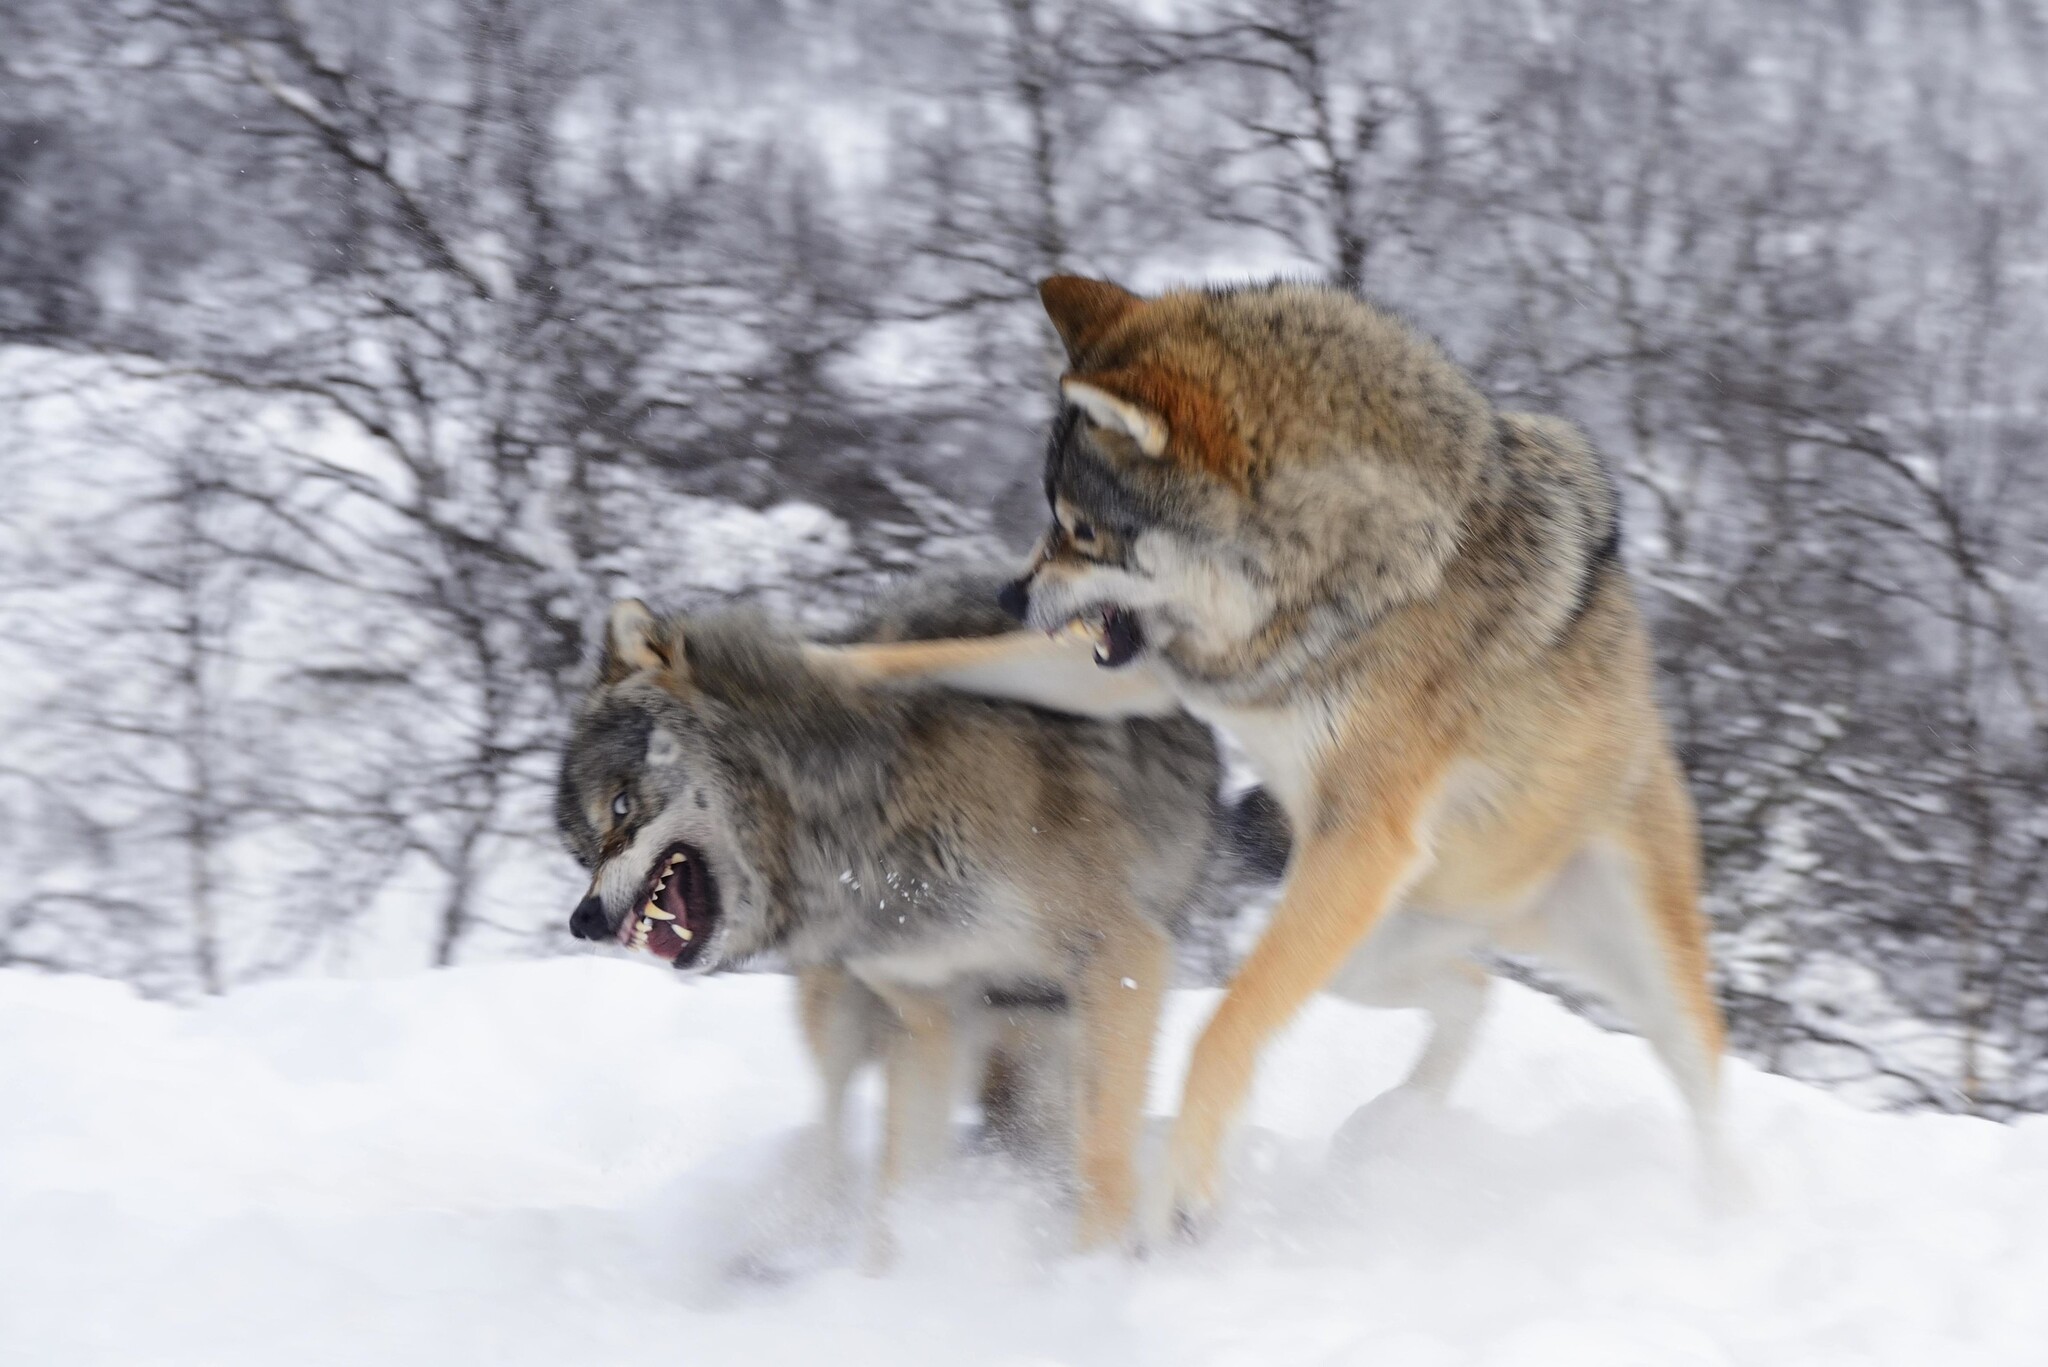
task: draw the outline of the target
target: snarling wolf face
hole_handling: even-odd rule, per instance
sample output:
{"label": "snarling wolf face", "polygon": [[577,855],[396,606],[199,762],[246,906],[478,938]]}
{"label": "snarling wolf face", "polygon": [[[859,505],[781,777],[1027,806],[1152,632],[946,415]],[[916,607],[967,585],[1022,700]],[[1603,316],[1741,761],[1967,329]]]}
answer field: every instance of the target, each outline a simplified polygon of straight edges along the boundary
{"label": "snarling wolf face", "polygon": [[1071,381],[1062,388],[1069,402],[1055,423],[1047,451],[1045,489],[1053,521],[1037,546],[1027,575],[1005,590],[1004,604],[1018,618],[1049,632],[1075,625],[1095,638],[1098,663],[1114,668],[1129,662],[1147,647],[1187,638],[1222,649],[1256,630],[1273,609],[1253,561],[1225,534],[1239,523],[1215,491],[1190,484],[1179,471],[1147,451],[1146,418],[1121,413],[1087,386]]}
{"label": "snarling wolf face", "polygon": [[1391,316],[1341,292],[1286,284],[1141,297],[1104,281],[1055,276],[1040,293],[1071,360],[1046,461],[1046,491],[1053,519],[1026,576],[1005,592],[1005,605],[1019,618],[1048,631],[1077,624],[1095,635],[1099,662],[1118,666],[1147,649],[1167,651],[1179,667],[1227,673],[1256,656],[1267,667],[1287,667],[1280,655],[1306,657],[1394,605],[1435,591],[1495,438],[1492,410],[1461,370],[1430,342]]}
{"label": "snarling wolf face", "polygon": [[745,920],[755,879],[748,849],[731,822],[730,777],[690,699],[679,641],[666,634],[643,605],[630,599],[613,608],[600,680],[580,709],[563,759],[556,804],[557,824],[570,851],[592,875],[589,891],[570,919],[571,931],[580,938],[614,942],[653,954],[680,969],[708,970],[748,948],[733,923]]}

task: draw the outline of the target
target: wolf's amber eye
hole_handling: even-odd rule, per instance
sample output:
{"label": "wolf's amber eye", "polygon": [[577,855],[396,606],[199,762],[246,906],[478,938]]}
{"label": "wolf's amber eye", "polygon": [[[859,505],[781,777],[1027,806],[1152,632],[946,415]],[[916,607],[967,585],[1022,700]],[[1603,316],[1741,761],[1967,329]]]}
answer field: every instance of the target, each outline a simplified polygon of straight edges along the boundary
{"label": "wolf's amber eye", "polygon": [[1092,524],[1084,520],[1074,522],[1071,534],[1077,541],[1092,541],[1096,534]]}
{"label": "wolf's amber eye", "polygon": [[626,792],[622,790],[614,798],[611,804],[611,814],[615,819],[622,820],[627,816],[630,806],[629,798]]}

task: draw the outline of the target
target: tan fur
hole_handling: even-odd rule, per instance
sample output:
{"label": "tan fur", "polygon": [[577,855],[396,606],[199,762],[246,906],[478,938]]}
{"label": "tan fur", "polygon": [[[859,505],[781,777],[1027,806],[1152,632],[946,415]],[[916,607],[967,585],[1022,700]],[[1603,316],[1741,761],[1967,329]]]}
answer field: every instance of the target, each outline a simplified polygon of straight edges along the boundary
{"label": "tan fur", "polygon": [[[1144,407],[1169,427],[1160,460],[1148,462],[1122,432],[1087,428],[1071,438],[1078,453],[1139,491],[1165,484],[1172,494],[1138,504],[1128,545],[1079,547],[1063,526],[1047,534],[1028,579],[1033,623],[1044,628],[1112,603],[1144,614],[1148,653],[1104,682],[1127,697],[1149,685],[1238,736],[1290,812],[1300,843],[1290,883],[1265,935],[1236,975],[1194,1052],[1169,1153],[1168,1194],[1185,1215],[1204,1211],[1215,1196],[1221,1145],[1267,1042],[1399,906],[1498,940],[1571,948],[1618,986],[1709,1132],[1721,1035],[1699,908],[1696,822],[1655,701],[1650,649],[1624,574],[1610,554],[1617,512],[1611,487],[1583,435],[1556,418],[1496,413],[1460,368],[1397,320],[1339,292],[1292,286],[1142,300],[1100,282],[1048,281],[1043,293],[1079,378]],[[991,642],[873,648],[842,657],[854,673],[936,677],[971,688],[1011,676],[1055,677],[1083,647],[1022,635]],[[1629,896],[1613,908],[1559,909],[1545,900],[1580,856],[1618,867]],[[1229,621],[1209,607],[1216,595],[1184,567],[1167,573],[1141,564],[1148,536],[1238,575]],[[1647,981],[1629,956],[1639,935],[1655,952]],[[1064,704],[1091,711],[1089,690],[1074,688]],[[1257,565],[1256,576],[1229,569],[1235,557]]]}
{"label": "tan fur", "polygon": [[881,1032],[875,1028],[874,1013],[866,1009],[865,990],[839,967],[802,969],[796,974],[799,1025],[819,1077],[821,1090],[820,1123],[828,1180],[836,1188],[844,1173],[844,1108],[847,1089],[855,1072],[884,1048]]}
{"label": "tan fur", "polygon": [[[950,1116],[963,1046],[963,1013],[969,1008],[955,982],[926,988],[820,968],[799,974],[799,1017],[825,1086],[822,1118],[830,1163],[840,1166],[844,1089],[856,1065],[877,1056],[884,1066],[884,1121],[866,1256],[871,1269],[888,1261],[890,1238],[884,1217],[889,1197],[907,1180],[928,1174],[942,1164],[951,1135]],[[1133,1154],[1141,1125],[1155,1024],[1172,964],[1166,935],[1134,916],[1101,915],[1099,906],[1086,931],[1096,944],[1073,984],[1078,1053],[1064,1081],[1071,1090],[1075,1173],[1079,1182],[1076,1246],[1085,1249],[1119,1241],[1129,1227],[1137,1196]],[[1030,1060],[1043,1060],[1048,1048],[1014,1017],[999,1021],[990,1051],[977,1061],[988,1122],[996,1130],[1036,1127],[1046,1118],[1019,1109],[1014,1098]],[[847,996],[871,991],[888,1010],[888,1028],[849,1042]],[[1057,1074],[1037,1081],[1059,1086]]]}
{"label": "tan fur", "polygon": [[[1072,1107],[1057,1096],[1075,1080],[1060,1041],[1067,1012],[1056,1008],[991,1005],[978,987],[875,990],[840,967],[813,967],[796,973],[799,1025],[819,1078],[821,1097],[817,1156],[828,1192],[843,1193],[849,1181],[845,1144],[845,1103],[854,1077],[862,1067],[879,1061],[884,1073],[883,1131],[863,1257],[877,1271],[889,1261],[892,1242],[885,1214],[887,1201],[907,1177],[937,1168],[951,1145],[951,1105],[962,1081],[972,1082],[987,1134],[1015,1156],[1038,1161],[1053,1156],[1054,1146],[1071,1141]],[[1130,1138],[1110,1137],[1117,1148],[1085,1148],[1083,1160],[1092,1165],[1093,1187],[1128,1190]],[[1141,950],[1113,958],[1128,973],[1165,972]],[[1115,1238],[1120,1229],[1083,1230],[1092,1243]],[[1119,1020],[1119,1029],[1150,1031],[1150,1019]],[[1126,1055],[1085,1073],[1129,1063]],[[1088,1216],[1108,1218],[1100,1204]]]}
{"label": "tan fur", "polygon": [[1083,1194],[1077,1239],[1083,1249],[1112,1244],[1126,1236],[1136,1204],[1137,1186],[1134,1156],[1142,1124],[1152,1044],[1170,966],[1170,947],[1167,938],[1137,918],[1123,917],[1107,923],[1100,953],[1093,957],[1077,983],[1077,1007],[1089,1027],[1079,1039],[1075,1091],[1078,1173]]}
{"label": "tan fur", "polygon": [[876,989],[900,1024],[885,1055],[885,1123],[867,1256],[872,1268],[887,1260],[890,1234],[882,1218],[886,1200],[908,1177],[929,1173],[942,1162],[949,1126],[954,1043],[950,1008],[943,992],[877,984]]}
{"label": "tan fur", "polygon": [[1239,437],[1228,410],[1215,398],[1208,386],[1178,370],[1156,364],[1139,364],[1112,370],[1093,371],[1066,381],[1062,391],[1074,399],[1090,388],[1107,395],[1122,408],[1119,417],[1147,456],[1175,456],[1241,488],[1251,474],[1250,451]]}

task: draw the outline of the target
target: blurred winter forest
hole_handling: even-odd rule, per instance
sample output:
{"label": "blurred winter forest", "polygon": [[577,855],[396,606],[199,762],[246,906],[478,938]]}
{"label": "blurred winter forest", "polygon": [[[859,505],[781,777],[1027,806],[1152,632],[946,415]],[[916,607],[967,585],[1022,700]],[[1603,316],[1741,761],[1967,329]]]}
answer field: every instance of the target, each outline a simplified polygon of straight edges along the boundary
{"label": "blurred winter forest", "polygon": [[1289,273],[1356,286],[1434,331],[1509,406],[1568,414],[1594,431],[1627,490],[1628,556],[1657,629],[1667,697],[1705,821],[1719,961],[1739,1052],[1878,1104],[1992,1113],[2048,1109],[2048,263],[2048,16],[2031,0],[1688,0],[1130,0],[0,0],[0,961],[112,975],[176,996],[287,973],[373,971],[551,950],[578,883],[547,822],[554,752],[600,606],[623,589],[678,607],[746,597],[824,627],[892,572],[1024,544],[1044,519],[1036,463],[1058,361],[1032,286],[1055,270],[1108,274],[1135,286]]}

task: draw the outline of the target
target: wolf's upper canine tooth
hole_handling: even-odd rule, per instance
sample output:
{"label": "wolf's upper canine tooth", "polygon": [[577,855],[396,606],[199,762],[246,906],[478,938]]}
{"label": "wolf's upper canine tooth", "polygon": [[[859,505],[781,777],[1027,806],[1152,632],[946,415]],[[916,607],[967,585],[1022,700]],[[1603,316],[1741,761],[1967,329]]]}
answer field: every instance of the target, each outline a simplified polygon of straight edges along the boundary
{"label": "wolf's upper canine tooth", "polygon": [[645,910],[647,916],[659,921],[670,921],[675,919],[674,915],[650,903]]}
{"label": "wolf's upper canine tooth", "polygon": [[643,908],[643,915],[652,915],[658,911],[657,905],[651,897]]}
{"label": "wolf's upper canine tooth", "polygon": [[681,853],[674,853],[668,862],[669,867],[673,867],[680,864],[686,863],[688,856]]}

